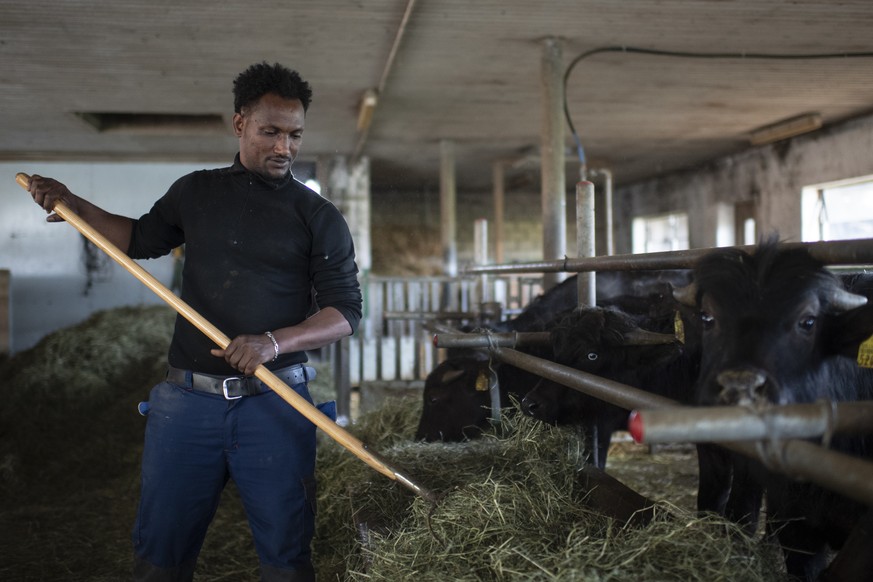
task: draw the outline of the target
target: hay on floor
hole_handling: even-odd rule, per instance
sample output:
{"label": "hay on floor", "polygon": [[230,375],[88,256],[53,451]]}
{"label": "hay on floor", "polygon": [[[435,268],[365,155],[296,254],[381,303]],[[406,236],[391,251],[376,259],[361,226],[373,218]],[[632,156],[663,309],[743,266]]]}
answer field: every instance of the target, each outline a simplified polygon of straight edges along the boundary
{"label": "hay on floor", "polygon": [[[585,492],[577,478],[583,455],[581,442],[576,432],[552,428],[517,414],[504,423],[504,430],[467,443],[415,443],[408,439],[416,423],[403,417],[400,401],[361,420],[353,430],[406,476],[437,494],[441,500],[434,505],[333,447],[323,446],[319,461],[320,510],[315,550],[319,569],[325,580],[440,580],[687,580],[692,581],[737,580],[751,581],[782,580],[779,554],[773,546],[747,536],[732,524],[718,518],[699,518],[682,509],[658,503],[653,520],[643,528],[627,525],[591,511],[584,503]],[[416,420],[420,404],[407,402],[411,417]],[[398,423],[394,430],[381,421],[386,417]],[[379,446],[367,434],[380,435]]]}
{"label": "hay on floor", "polygon": [[[318,463],[319,497],[314,557],[320,580],[415,580],[421,582],[452,580],[782,580],[781,557],[773,547],[746,536],[723,520],[698,518],[680,508],[659,504],[655,519],[645,527],[631,527],[590,511],[583,502],[586,493],[576,478],[583,452],[577,435],[518,416],[506,423],[505,430],[466,444],[417,443],[412,440],[421,410],[420,399],[393,399],[357,421],[349,430],[407,476],[440,496],[434,505],[380,474],[330,439],[320,439]],[[50,579],[102,581],[129,579],[131,560],[130,532],[138,493],[139,463],[145,419],[136,414],[136,404],[162,375],[174,315],[168,308],[127,308],[97,315],[89,324],[64,330],[68,338],[48,337],[35,348],[0,364],[2,388],[10,399],[3,410],[0,474],[3,493],[0,509],[0,552],[6,557],[0,567],[2,579]],[[230,484],[203,547],[195,579],[259,580],[257,560],[241,502]],[[33,462],[28,471],[10,461],[10,455],[28,456]],[[329,370],[316,363],[320,381],[329,386]]]}

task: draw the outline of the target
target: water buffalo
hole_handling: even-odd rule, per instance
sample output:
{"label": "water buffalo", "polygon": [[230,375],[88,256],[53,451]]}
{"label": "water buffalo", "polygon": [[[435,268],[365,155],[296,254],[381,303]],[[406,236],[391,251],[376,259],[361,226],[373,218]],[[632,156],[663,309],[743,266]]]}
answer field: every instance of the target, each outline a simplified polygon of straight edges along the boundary
{"label": "water buffalo", "polygon": [[[696,354],[670,335],[659,336],[652,341],[653,334],[642,333],[638,324],[639,319],[618,310],[597,307],[568,311],[550,325],[554,362],[681,401],[688,401],[697,371]],[[618,407],[559,384],[543,379],[522,399],[522,409],[526,414],[548,423],[580,426],[585,436],[591,462],[602,470],[606,466],[607,454],[613,432],[627,427],[628,410]],[[672,311],[668,322],[672,326]],[[663,322],[654,322],[663,327]]]}
{"label": "water buffalo", "polygon": [[537,376],[507,365],[503,365],[483,355],[471,353],[465,355],[457,355],[442,362],[428,374],[425,382],[422,413],[415,440],[456,442],[475,438],[492,425],[491,395],[489,389],[490,374],[496,374],[500,389],[500,404],[502,408],[510,407],[512,397],[519,401],[534,383],[538,380]]}
{"label": "water buffalo", "polygon": [[[737,249],[719,249],[702,258],[694,270],[690,299],[699,310],[702,329],[701,369],[695,399],[700,405],[731,404],[750,406],[812,402],[820,400],[841,401],[869,400],[873,395],[873,372],[856,365],[859,344],[873,333],[873,309],[862,295],[847,292],[841,281],[803,248],[785,248],[773,240],[760,243],[752,255]],[[812,484],[798,482],[750,460],[734,458],[734,472],[744,476],[742,480],[734,479],[730,498],[753,504],[762,489],[766,498],[768,530],[776,533],[784,551],[788,573],[794,578],[812,580],[821,574],[827,579],[844,579],[853,575],[827,573],[828,548],[841,548],[859,517],[865,515],[867,508],[856,502]],[[866,458],[873,456],[873,439],[844,437],[831,440],[832,448]],[[870,579],[868,570],[858,579]]]}
{"label": "water buffalo", "polygon": [[[482,387],[489,372],[497,375],[503,405],[508,405],[512,396],[520,401],[527,392],[537,384],[539,376],[472,352],[453,349],[446,360],[429,373],[425,383],[423,409],[415,439],[431,441],[457,441],[478,436],[484,428],[490,426],[490,396]],[[688,275],[678,271],[655,271],[631,277],[618,273],[597,274],[598,300],[610,305],[630,306],[639,316],[654,320],[653,313],[658,312],[661,324],[672,329],[674,312],[665,313],[662,305],[665,299],[673,303],[672,295],[667,292],[669,283],[689,283]],[[499,332],[514,331],[532,332],[548,330],[557,316],[577,306],[577,279],[574,275],[536,298],[516,317],[492,326],[490,330]],[[523,348],[527,353],[552,360],[551,348]],[[631,291],[624,295],[615,295],[622,291]]]}
{"label": "water buffalo", "polygon": [[[425,382],[422,413],[415,436],[415,440],[455,442],[475,438],[491,425],[491,396],[488,388],[491,374],[495,374],[499,386],[501,406],[507,407],[513,397],[519,400],[538,381],[538,376],[489,358],[487,354],[466,350],[449,350],[449,356],[428,374]],[[575,278],[569,278],[536,298],[515,317],[492,326],[490,331],[503,332],[511,331],[528,332],[543,331],[555,314],[577,305],[577,287]],[[551,352],[529,347],[536,356],[549,357]]]}

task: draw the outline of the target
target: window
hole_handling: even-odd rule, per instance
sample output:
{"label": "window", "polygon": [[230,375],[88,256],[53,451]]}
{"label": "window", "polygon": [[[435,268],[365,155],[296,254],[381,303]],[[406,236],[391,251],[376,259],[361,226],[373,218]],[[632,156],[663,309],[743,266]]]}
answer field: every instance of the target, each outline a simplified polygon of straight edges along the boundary
{"label": "window", "polygon": [[689,248],[689,238],[688,217],[687,213],[674,213],[664,215],[633,218],[633,253],[644,253],[677,250],[684,250]]}
{"label": "window", "polygon": [[811,242],[818,241],[869,238],[873,238],[873,176],[867,176],[862,178],[805,187],[802,191],[802,240]]}

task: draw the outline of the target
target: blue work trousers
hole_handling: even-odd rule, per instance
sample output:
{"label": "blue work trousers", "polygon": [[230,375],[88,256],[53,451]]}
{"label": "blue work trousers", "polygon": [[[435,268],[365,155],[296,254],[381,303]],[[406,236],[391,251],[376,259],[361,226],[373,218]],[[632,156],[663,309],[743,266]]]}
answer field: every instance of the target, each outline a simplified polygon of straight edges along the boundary
{"label": "blue work trousers", "polygon": [[[164,382],[154,387],[150,394],[142,462],[142,485],[140,502],[132,536],[135,555],[135,578],[146,580],[190,580],[208,527],[217,509],[222,491],[229,478],[234,480],[245,508],[264,580],[314,580],[310,545],[314,528],[315,499],[315,426],[273,391],[234,400]],[[306,383],[291,387],[312,403]]]}

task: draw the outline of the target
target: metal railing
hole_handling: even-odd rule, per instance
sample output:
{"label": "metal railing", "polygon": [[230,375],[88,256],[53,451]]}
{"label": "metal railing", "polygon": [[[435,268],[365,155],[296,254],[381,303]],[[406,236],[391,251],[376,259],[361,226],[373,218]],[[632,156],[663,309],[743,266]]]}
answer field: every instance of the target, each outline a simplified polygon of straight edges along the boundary
{"label": "metal railing", "polygon": [[[350,339],[349,360],[351,385],[392,383],[396,386],[421,387],[427,375],[444,357],[433,344],[431,332],[426,329],[426,322],[439,322],[454,328],[478,326],[483,320],[502,321],[518,313],[532,300],[542,293],[542,277],[528,275],[507,275],[480,277],[390,277],[370,276],[363,278],[364,314],[357,333]],[[492,310],[494,305],[501,306],[497,311]]]}

